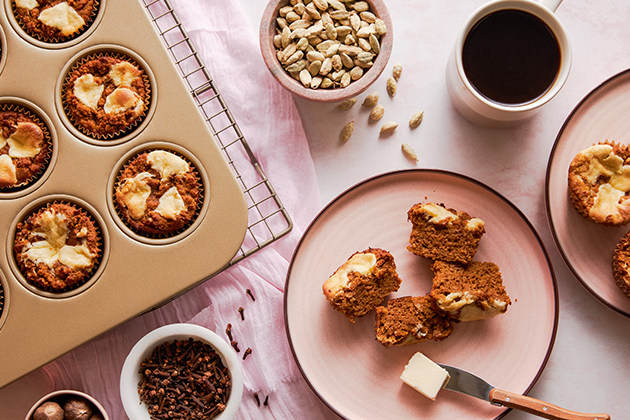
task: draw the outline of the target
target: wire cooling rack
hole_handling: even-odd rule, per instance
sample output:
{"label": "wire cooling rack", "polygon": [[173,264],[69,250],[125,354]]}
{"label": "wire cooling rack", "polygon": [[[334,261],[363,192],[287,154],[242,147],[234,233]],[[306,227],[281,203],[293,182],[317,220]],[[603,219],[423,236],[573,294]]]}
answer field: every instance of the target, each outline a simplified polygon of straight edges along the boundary
{"label": "wire cooling rack", "polygon": [[171,5],[167,0],[142,0],[148,13],[190,92],[202,113],[244,192],[248,208],[248,227],[243,243],[229,265],[233,265],[285,235],[292,229],[292,222],[287,212],[251,150],[212,78],[203,63]]}

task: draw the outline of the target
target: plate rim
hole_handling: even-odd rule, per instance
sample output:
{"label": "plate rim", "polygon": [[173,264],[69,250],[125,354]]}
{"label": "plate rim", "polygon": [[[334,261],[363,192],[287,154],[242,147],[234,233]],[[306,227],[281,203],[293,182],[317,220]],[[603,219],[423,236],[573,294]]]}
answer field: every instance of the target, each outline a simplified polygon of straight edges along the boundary
{"label": "plate rim", "polygon": [[[289,329],[287,306],[290,276],[297,256],[304,243],[306,238],[315,225],[331,207],[351,193],[365,185],[384,178],[397,176],[408,173],[421,174],[434,174],[461,179],[483,188],[498,198],[514,210],[517,215],[522,219],[533,234],[546,260],[552,282],[553,290],[554,314],[552,334],[549,343],[543,362],[523,394],[527,395],[539,379],[548,363],[556,341],[559,318],[559,290],[554,268],[545,245],[536,229],[524,213],[513,203],[493,188],[484,183],[466,175],[445,169],[413,168],[388,171],[371,176],[358,182],[344,190],[324,206],[311,221],[302,234],[292,254],[285,279],[283,298],[283,315],[287,340],[294,360],[302,377],[314,393],[326,406],[343,419],[350,420],[347,416],[341,413],[317,391],[304,371],[296,353]],[[503,411],[491,420],[499,420],[513,409],[505,407]]]}
{"label": "plate rim", "polygon": [[610,84],[621,78],[630,76],[630,67],[617,73],[604,80],[586,94],[574,107],[565,119],[556,137],[548,159],[547,168],[545,178],[545,200],[546,216],[555,245],[565,264],[581,285],[594,297],[605,306],[617,313],[630,319],[630,313],[623,310],[610,303],[596,292],[582,277],[573,266],[560,242],[553,219],[550,204],[550,195],[549,186],[551,179],[551,171],[554,159],[562,136],[571,121],[584,105],[595,95]]}

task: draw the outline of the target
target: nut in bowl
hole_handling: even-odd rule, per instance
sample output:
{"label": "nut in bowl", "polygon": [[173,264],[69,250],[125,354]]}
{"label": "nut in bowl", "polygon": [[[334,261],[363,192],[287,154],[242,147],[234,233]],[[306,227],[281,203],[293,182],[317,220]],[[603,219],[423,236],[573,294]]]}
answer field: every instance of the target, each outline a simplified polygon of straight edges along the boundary
{"label": "nut in bowl", "polygon": [[79,391],[71,390],[58,390],[44,396],[33,405],[26,416],[25,420],[109,420],[110,418],[100,403],[91,396]]}
{"label": "nut in bowl", "polygon": [[285,89],[302,98],[324,102],[338,102],[358,95],[367,89],[381,74],[388,62],[393,46],[393,33],[392,22],[383,0],[270,0],[264,11],[261,22],[259,38],[263,58],[271,73]]}
{"label": "nut in bowl", "polygon": [[[120,392],[124,410],[129,418],[135,420],[149,420],[170,412],[177,413],[182,410],[183,418],[198,418],[224,420],[231,420],[238,410],[242,396],[243,380],[241,366],[233,349],[215,333],[203,327],[192,324],[171,324],[153,330],[137,342],[128,355],[122,368],[120,382]],[[179,393],[175,399],[171,392]]]}

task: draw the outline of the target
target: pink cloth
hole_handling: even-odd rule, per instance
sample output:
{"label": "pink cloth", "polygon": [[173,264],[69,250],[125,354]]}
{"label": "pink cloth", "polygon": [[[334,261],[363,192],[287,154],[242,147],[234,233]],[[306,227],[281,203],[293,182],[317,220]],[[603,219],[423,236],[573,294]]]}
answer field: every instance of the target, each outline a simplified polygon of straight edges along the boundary
{"label": "pink cloth", "polygon": [[[42,368],[50,378],[52,389],[71,388],[81,390],[96,397],[114,420],[126,419],[119,394],[119,375],[126,356],[135,343],[146,333],[161,325],[178,322],[188,322],[205,326],[227,339],[225,329],[228,323],[232,323],[234,336],[243,352],[249,346],[254,352],[242,362],[244,378],[243,402],[236,419],[323,419],[338,418],[314,394],[302,377],[292,356],[285,332],[283,313],[283,288],[290,258],[303,231],[320,208],[319,192],[312,161],[299,116],[290,95],[279,86],[265,68],[258,44],[258,39],[237,2],[228,0],[171,0],[172,4],[261,165],[295,223],[291,233],[163,307],[132,320],[79,347]],[[269,405],[259,407],[253,397],[256,391],[262,400],[269,395]],[[237,308],[245,307],[245,321],[241,320]],[[257,300],[252,301],[245,293],[249,287]]]}

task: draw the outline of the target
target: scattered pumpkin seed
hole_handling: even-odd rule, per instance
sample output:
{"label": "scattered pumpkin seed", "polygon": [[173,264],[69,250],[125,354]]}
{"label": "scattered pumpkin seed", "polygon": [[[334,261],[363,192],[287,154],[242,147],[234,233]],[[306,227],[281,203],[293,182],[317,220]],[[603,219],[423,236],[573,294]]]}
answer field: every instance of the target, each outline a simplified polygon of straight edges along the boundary
{"label": "scattered pumpkin seed", "polygon": [[379,93],[380,92],[376,91],[366,96],[362,104],[362,106],[371,107],[373,107],[377,105],[379,100]]}
{"label": "scattered pumpkin seed", "polygon": [[341,110],[348,110],[354,106],[357,101],[355,98],[351,98],[349,99],[344,101],[337,105],[336,107]]}
{"label": "scattered pumpkin seed", "polygon": [[391,77],[387,79],[387,91],[390,97],[394,97],[396,93],[397,89],[397,85],[396,80],[392,77]]}
{"label": "scattered pumpkin seed", "polygon": [[384,106],[380,104],[377,104],[372,110],[370,113],[369,118],[370,120],[377,121],[381,119],[383,117],[384,113]]}
{"label": "scattered pumpkin seed", "polygon": [[419,160],[416,153],[412,147],[406,143],[403,143],[401,146],[402,153],[408,158],[417,162]]}
{"label": "scattered pumpkin seed", "polygon": [[354,126],[354,121],[352,121],[347,124],[344,127],[341,132],[340,139],[343,143],[347,142],[351,136],[353,132]]}
{"label": "scattered pumpkin seed", "polygon": [[423,119],[424,110],[419,112],[415,113],[411,118],[409,122],[409,126],[413,128],[415,128],[419,126]]}
{"label": "scattered pumpkin seed", "polygon": [[395,122],[389,122],[382,125],[380,131],[380,135],[392,133],[394,131],[395,131],[398,126],[399,125]]}

